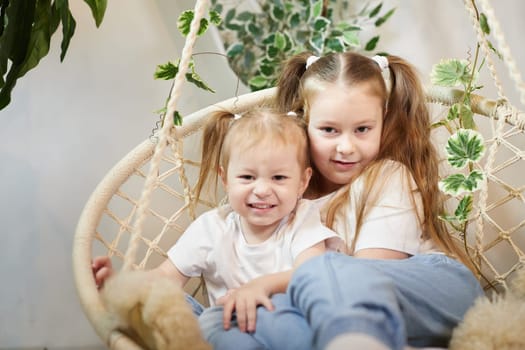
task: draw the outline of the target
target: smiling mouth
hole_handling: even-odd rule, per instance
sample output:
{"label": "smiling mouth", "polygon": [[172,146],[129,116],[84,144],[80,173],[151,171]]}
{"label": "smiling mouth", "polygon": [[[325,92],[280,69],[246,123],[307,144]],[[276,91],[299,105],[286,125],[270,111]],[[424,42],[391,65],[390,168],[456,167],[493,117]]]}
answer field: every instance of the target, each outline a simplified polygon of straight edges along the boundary
{"label": "smiling mouth", "polygon": [[338,160],[333,160],[334,163],[339,165],[346,166],[351,166],[357,164],[357,162],[342,161]]}
{"label": "smiling mouth", "polygon": [[269,209],[274,207],[277,205],[267,204],[252,203],[247,205],[251,208],[258,209]]}

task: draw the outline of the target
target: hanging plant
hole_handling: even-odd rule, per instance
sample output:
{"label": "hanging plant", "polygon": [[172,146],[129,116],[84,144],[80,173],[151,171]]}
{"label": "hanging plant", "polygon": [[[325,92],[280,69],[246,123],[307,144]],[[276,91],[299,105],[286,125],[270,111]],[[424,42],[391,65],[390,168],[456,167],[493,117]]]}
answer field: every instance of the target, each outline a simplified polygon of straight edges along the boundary
{"label": "hanging plant", "polygon": [[[431,73],[431,82],[435,85],[458,89],[462,91],[462,97],[448,109],[447,116],[432,125],[435,127],[445,127],[450,134],[445,149],[448,164],[454,172],[441,180],[438,185],[442,192],[458,200],[457,206],[449,213],[443,213],[440,218],[450,224],[463,240],[466,248],[466,235],[467,227],[473,207],[473,194],[479,189],[486,179],[484,174],[478,165],[485,152],[485,142],[481,134],[476,131],[477,127],[474,120],[474,114],[471,107],[471,98],[473,92],[482,88],[477,82],[478,74],[484,62],[478,63],[478,57],[480,48],[478,43],[473,61],[456,59],[446,59],[433,66]],[[485,36],[491,33],[485,15],[480,14],[478,18]],[[492,49],[496,49],[489,43]]]}
{"label": "hanging plant", "polygon": [[[11,102],[11,93],[18,79],[22,77],[30,70],[36,67],[42,58],[46,56],[49,51],[51,38],[55,33],[61,23],[62,27],[62,36],[60,60],[63,61],[75,31],[76,23],[69,8],[68,0],[0,0],[0,110],[6,107]],[[91,10],[96,26],[99,27],[103,19],[106,10],[107,0],[84,0]]]}
{"label": "hanging plant", "polygon": [[381,2],[372,7],[367,4],[357,14],[350,10],[350,1],[332,0],[302,0],[296,1],[266,0],[257,0],[260,11],[239,11],[236,6],[227,7],[217,0],[212,0],[212,7],[225,18],[218,28],[223,39],[230,66],[244,84],[253,91],[275,86],[282,61],[299,52],[310,51],[319,56],[333,52],[354,51],[374,51],[380,38],[377,34],[363,45],[359,34],[365,29],[371,27],[379,27],[393,15],[395,8],[382,13],[383,3]]}
{"label": "hanging plant", "polygon": [[[179,71],[180,59],[175,62],[168,61],[167,63],[158,65],[154,73],[154,78],[164,80],[173,80]],[[203,80],[197,72],[195,68],[195,64],[192,59],[189,64],[189,71],[185,74],[186,81],[201,89],[214,93],[215,91],[206,83]],[[186,10],[178,17],[177,26],[181,34],[185,37],[189,34],[191,23],[194,17],[194,10]],[[220,14],[212,10],[208,12],[208,17],[205,17],[200,20],[199,29],[196,35],[201,36],[206,32],[210,25],[219,25],[221,22]],[[160,115],[159,121],[155,130],[162,125],[167,111],[167,105],[169,97],[171,94],[171,88],[164,106],[156,112]],[[178,111],[174,111],[172,118],[174,125],[182,125],[182,116]]]}

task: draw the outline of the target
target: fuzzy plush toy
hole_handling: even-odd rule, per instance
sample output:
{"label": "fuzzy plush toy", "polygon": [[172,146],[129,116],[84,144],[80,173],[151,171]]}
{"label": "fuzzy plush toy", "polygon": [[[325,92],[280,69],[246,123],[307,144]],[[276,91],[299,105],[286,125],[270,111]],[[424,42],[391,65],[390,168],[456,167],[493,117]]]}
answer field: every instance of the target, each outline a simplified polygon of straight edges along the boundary
{"label": "fuzzy plush toy", "polygon": [[503,295],[497,295],[491,300],[487,298],[480,298],[476,302],[466,314],[461,324],[454,330],[450,345],[450,350],[518,350],[525,349],[525,267],[517,271],[516,276],[508,291]]}
{"label": "fuzzy plush toy", "polygon": [[183,290],[172,281],[166,278],[151,279],[146,276],[144,271],[132,271],[128,272],[120,272],[107,280],[101,293],[102,299],[109,312],[115,316],[118,329],[127,335],[144,349],[155,350],[212,350],[211,346],[203,340],[197,319],[185,299]]}

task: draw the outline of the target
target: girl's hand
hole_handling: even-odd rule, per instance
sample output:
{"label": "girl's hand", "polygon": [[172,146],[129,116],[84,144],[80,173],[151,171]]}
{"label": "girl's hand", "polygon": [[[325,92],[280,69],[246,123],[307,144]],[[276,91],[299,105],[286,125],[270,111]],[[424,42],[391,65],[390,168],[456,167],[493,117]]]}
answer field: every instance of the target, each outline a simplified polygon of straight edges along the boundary
{"label": "girl's hand", "polygon": [[103,287],[104,283],[113,273],[113,269],[110,257],[104,256],[98,256],[93,259],[92,264],[92,270],[94,279],[98,289],[100,289]]}
{"label": "girl's hand", "polygon": [[270,294],[266,289],[263,284],[256,280],[254,280],[236,289],[229,290],[227,294],[217,300],[217,305],[224,305],[223,320],[224,329],[226,330],[230,328],[231,319],[233,311],[235,310],[239,329],[243,332],[254,332],[256,323],[256,309],[258,305],[262,305],[269,310],[273,310],[273,305],[270,299]]}

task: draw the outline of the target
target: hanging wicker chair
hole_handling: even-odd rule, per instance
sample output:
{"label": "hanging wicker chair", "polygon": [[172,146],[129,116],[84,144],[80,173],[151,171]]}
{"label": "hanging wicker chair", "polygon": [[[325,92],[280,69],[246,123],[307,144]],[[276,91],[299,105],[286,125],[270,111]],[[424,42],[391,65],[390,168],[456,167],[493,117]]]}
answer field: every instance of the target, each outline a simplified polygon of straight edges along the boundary
{"label": "hanging wicker chair", "polygon": [[[495,161],[490,170],[483,161],[480,165],[489,174],[486,205],[481,209],[476,203],[471,225],[474,229],[476,220],[481,216],[482,231],[471,233],[472,244],[471,256],[478,258],[485,276],[501,289],[505,288],[519,266],[524,264],[525,254],[525,202],[524,195],[525,181],[522,176],[519,183],[512,182],[512,175],[525,173],[525,114],[511,109],[505,104],[477,96],[473,101],[473,108],[480,120],[479,124],[495,123],[502,118],[506,122],[502,131],[496,134],[497,127],[490,128],[485,136],[488,150],[493,144],[496,149]],[[125,255],[132,229],[131,224],[135,214],[149,164],[155,148],[155,140],[147,139],[134,149],[111,169],[92,194],[81,215],[75,235],[73,257],[75,277],[79,297],[88,318],[101,338],[114,349],[130,349],[125,336],[113,328],[112,320],[102,303],[92,275],[91,260],[95,255],[107,255],[111,257],[115,266],[120,266]],[[192,193],[198,173],[200,129],[208,116],[215,110],[234,110],[239,112],[270,103],[275,90],[269,89],[248,94],[213,105],[187,116],[182,126],[174,129],[169,140],[169,147],[163,155],[150,206],[147,212],[144,230],[140,237],[136,265],[142,269],[153,268],[166,258],[166,252],[182,233],[189,222],[202,212],[213,207],[218,203],[204,200],[196,204]],[[461,92],[439,88],[432,88],[427,91],[429,104],[450,105],[459,98]],[[187,287],[187,291],[195,295],[200,288],[200,281],[196,280]]]}
{"label": "hanging wicker chair", "polygon": [[[201,127],[213,111],[226,110],[238,113],[263,105],[271,104],[276,89],[268,89],[233,98],[207,107],[185,117],[182,126],[165,125],[156,137],[145,140],[114,166],[95,189],[82,212],[75,235],[73,251],[73,267],[78,294],[85,313],[100,337],[112,349],[142,349],[133,340],[116,328],[114,319],[104,306],[92,274],[91,261],[94,256],[105,255],[111,257],[114,267],[151,269],[166,259],[166,251],[174,244],[190,222],[203,212],[218,205],[206,196],[197,202],[193,193],[198,174],[200,135]],[[505,290],[519,268],[525,265],[525,180],[522,175],[525,171],[525,114],[515,109],[504,100],[496,101],[473,95],[472,109],[486,143],[487,153],[476,166],[487,176],[487,185],[477,192],[466,238],[470,255],[480,268],[486,286],[493,285],[497,291]],[[434,115],[439,115],[441,106],[450,106],[461,98],[462,92],[450,89],[431,87],[426,90],[428,103]],[[202,17],[204,1],[197,0],[195,17],[182,55],[179,73],[175,80],[174,93],[180,88],[180,81],[187,66],[196,35],[198,19]],[[196,279],[187,284],[186,291],[204,300],[200,280]],[[168,115],[172,115],[177,97],[175,93],[168,104]],[[436,141],[442,150],[445,139],[436,134]],[[484,40],[478,29],[478,40]]]}

